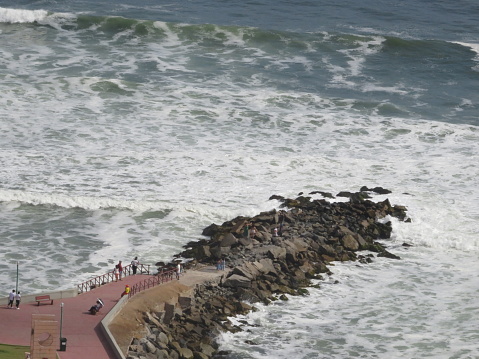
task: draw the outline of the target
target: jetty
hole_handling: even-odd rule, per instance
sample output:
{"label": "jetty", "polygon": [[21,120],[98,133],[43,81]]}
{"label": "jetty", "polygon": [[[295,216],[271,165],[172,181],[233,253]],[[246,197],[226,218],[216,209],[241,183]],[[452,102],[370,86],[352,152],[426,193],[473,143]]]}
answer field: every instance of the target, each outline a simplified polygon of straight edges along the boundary
{"label": "jetty", "polygon": [[[88,357],[99,359],[138,359],[146,357],[159,358],[203,359],[227,357],[232,353],[221,352],[216,338],[223,332],[234,332],[243,330],[230,321],[230,317],[255,310],[254,303],[261,302],[267,304],[275,300],[288,300],[288,296],[307,295],[313,280],[320,280],[331,273],[329,266],[333,261],[359,261],[364,264],[371,263],[375,257],[384,257],[396,260],[400,259],[377,240],[391,238],[392,224],[388,217],[409,223],[405,206],[391,205],[388,199],[378,202],[370,201],[371,194],[386,194],[390,192],[379,187],[372,189],[363,186],[358,193],[340,192],[335,197],[347,197],[347,201],[314,200],[311,196],[300,195],[293,199],[274,196],[270,198],[282,202],[281,209],[261,213],[253,217],[240,216],[219,225],[213,223],[202,231],[203,239],[190,242],[184,246],[185,250],[174,257],[184,259],[186,271],[179,276],[174,272],[175,262],[169,263],[170,269],[155,275],[145,274],[128,276],[119,282],[109,282],[109,277],[82,285],[83,293],[75,297],[56,300],[53,305],[24,302],[20,310],[6,309],[0,311],[1,321],[12,324],[0,328],[0,343],[29,346],[30,340],[31,317],[35,314],[54,314],[62,317],[62,335],[67,341],[58,353],[59,359],[78,359]],[[99,297],[106,303],[99,316],[90,315],[87,310]],[[120,297],[126,283],[133,290],[126,296]],[[332,194],[320,192],[323,197],[334,198]]]}

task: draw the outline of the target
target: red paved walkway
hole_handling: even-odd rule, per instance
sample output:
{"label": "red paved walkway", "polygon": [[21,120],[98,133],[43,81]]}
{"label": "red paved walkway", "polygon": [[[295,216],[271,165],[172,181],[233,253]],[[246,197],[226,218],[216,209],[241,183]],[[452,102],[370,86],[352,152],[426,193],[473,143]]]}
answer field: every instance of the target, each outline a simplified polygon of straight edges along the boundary
{"label": "red paved walkway", "polygon": [[[57,352],[61,359],[117,359],[107,342],[100,328],[100,322],[119,300],[126,284],[131,286],[152,277],[149,275],[125,276],[122,281],[106,284],[95,289],[72,298],[54,300],[53,305],[45,304],[37,306],[36,302],[21,303],[19,310],[7,308],[5,304],[0,307],[0,343],[13,345],[30,346],[32,314],[54,314],[60,324],[61,310],[61,303],[64,302],[62,336],[67,339],[66,351]],[[180,277],[180,283],[191,287],[197,284],[225,274],[227,272],[217,270],[212,265],[188,271]],[[101,312],[94,316],[88,313],[88,309],[95,304],[97,298],[101,298],[106,303]]]}
{"label": "red paved walkway", "polygon": [[[127,276],[121,281],[110,283],[99,287],[91,291],[81,294],[76,297],[54,300],[53,305],[45,304],[37,306],[36,302],[30,303],[21,303],[19,310],[7,308],[4,304],[0,308],[0,343],[13,345],[30,346],[32,314],[54,314],[60,324],[61,308],[61,303],[64,302],[62,336],[67,339],[66,351],[58,352],[60,359],[82,359],[86,358],[99,359],[115,359],[114,355],[106,341],[100,329],[100,322],[117,302],[126,284],[131,286],[152,276],[146,275]],[[95,304],[97,298],[101,298],[105,304],[102,312],[94,316],[88,313],[88,309]]]}

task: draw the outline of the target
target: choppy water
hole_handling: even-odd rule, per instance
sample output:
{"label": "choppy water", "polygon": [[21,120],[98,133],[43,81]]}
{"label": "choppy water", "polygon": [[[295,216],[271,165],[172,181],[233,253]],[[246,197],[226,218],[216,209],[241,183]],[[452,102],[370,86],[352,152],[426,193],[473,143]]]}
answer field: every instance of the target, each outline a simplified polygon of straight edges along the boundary
{"label": "choppy water", "polygon": [[[479,143],[478,110],[479,51],[478,6],[474,1],[402,2],[397,4],[369,2],[269,1],[241,2],[184,1],[155,4],[145,1],[62,1],[1,1],[0,6],[0,159],[3,170],[0,176],[0,284],[5,294],[15,285],[17,261],[20,269],[19,288],[25,293],[69,287],[108,270],[119,258],[127,262],[136,255],[146,264],[169,259],[212,222],[221,223],[237,215],[253,215],[279,205],[267,199],[273,194],[294,197],[298,192],[358,190],[362,185],[392,189],[391,202],[407,206],[413,223],[394,223],[394,235],[389,244],[404,260],[377,259],[373,265],[337,264],[330,284],[306,297],[265,308],[247,319],[261,326],[223,339],[225,348],[233,349],[238,358],[397,357],[479,358],[476,348],[475,304],[478,243],[479,196],[477,188]],[[407,250],[400,246],[404,241],[415,245]],[[253,338],[259,345],[246,345],[244,341]]]}

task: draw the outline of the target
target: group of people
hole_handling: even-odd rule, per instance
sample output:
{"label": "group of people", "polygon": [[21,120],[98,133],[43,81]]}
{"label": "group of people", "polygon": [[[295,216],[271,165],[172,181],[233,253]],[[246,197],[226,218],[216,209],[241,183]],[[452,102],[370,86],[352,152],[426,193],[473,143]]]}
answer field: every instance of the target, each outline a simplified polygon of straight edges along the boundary
{"label": "group of people", "polygon": [[[115,281],[122,280],[123,274],[123,269],[122,261],[119,261],[115,266],[113,270],[113,273],[115,277]],[[136,275],[140,263],[137,256],[131,261],[132,275]]]}
{"label": "group of people", "polygon": [[16,292],[16,290],[12,290],[12,291],[9,295],[8,301],[7,308],[13,308],[13,304],[15,300],[16,309],[20,309],[21,296],[20,291]]}
{"label": "group of people", "polygon": [[224,259],[219,259],[216,264],[216,270],[225,270],[226,264],[226,260]]}
{"label": "group of people", "polygon": [[[275,237],[282,236],[283,234],[284,225],[285,219],[285,213],[282,209],[278,214],[277,224],[278,225],[273,228],[273,236]],[[247,222],[243,227],[243,238],[245,238],[254,239],[257,233],[257,230],[254,224],[250,222]]]}
{"label": "group of people", "polygon": [[254,239],[254,238],[256,234],[256,228],[253,224],[249,222],[250,223],[246,223],[243,228],[243,237],[245,238],[249,238]]}
{"label": "group of people", "polygon": [[[16,309],[20,309],[21,295],[20,291],[13,290],[9,294],[7,308],[13,308],[14,302],[15,302]],[[120,280],[121,282],[123,275],[123,268],[122,261],[119,261],[115,266],[113,272],[115,276],[116,281]],[[104,305],[103,301],[98,298],[95,305],[92,306],[89,310],[90,314],[95,314],[99,312],[99,311]],[[140,264],[137,256],[131,262],[132,274],[135,275]],[[121,295],[122,298],[125,295],[129,294],[130,290],[130,286],[126,284],[125,289]]]}

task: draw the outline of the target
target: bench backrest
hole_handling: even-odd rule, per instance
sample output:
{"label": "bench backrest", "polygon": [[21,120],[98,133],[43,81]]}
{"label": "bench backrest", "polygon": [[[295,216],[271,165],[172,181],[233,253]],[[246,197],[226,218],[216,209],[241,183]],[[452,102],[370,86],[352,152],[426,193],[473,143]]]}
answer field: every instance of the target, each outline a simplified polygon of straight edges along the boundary
{"label": "bench backrest", "polygon": [[35,300],[41,300],[45,299],[46,300],[50,300],[50,296],[48,295],[45,295],[41,296],[37,296],[36,295]]}

